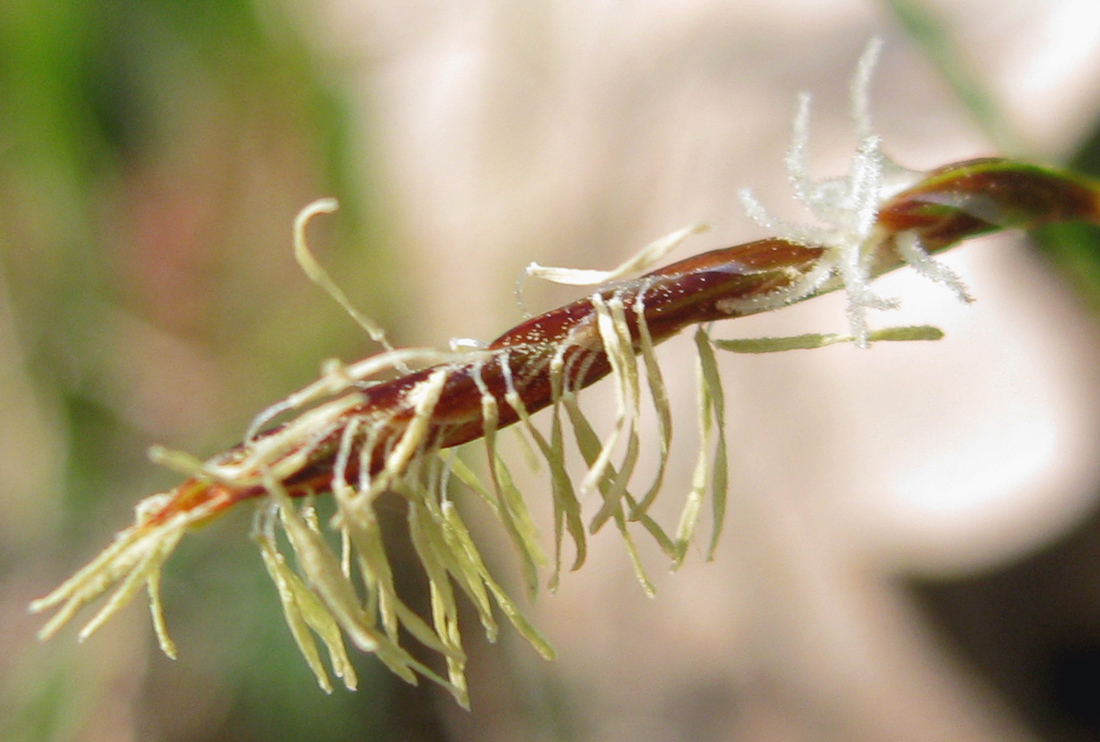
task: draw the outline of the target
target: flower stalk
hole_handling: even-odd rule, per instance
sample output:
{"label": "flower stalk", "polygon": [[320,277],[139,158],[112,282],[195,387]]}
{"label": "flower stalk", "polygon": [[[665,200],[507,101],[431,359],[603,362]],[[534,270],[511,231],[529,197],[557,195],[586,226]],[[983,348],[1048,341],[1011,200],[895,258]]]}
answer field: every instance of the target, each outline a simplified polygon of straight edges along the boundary
{"label": "flower stalk", "polygon": [[[300,651],[326,691],[333,688],[315,640],[321,639],[335,675],[352,689],[357,682],[344,648],[344,636],[411,683],[423,675],[448,689],[462,705],[468,702],[457,603],[460,592],[473,604],[488,638],[496,638],[498,611],[546,658],[554,652],[487,568],[453,498],[461,488],[492,510],[516,549],[528,594],[538,592],[540,568],[547,563],[533,518],[498,447],[498,431],[516,425],[528,435],[549,469],[554,526],[551,590],[557,585],[563,563],[576,570],[585,562],[587,537],[611,522],[619,529],[643,589],[653,591],[633,542],[637,528],[653,537],[677,568],[683,561],[708,498],[713,522],[707,555],[714,556],[724,517],[727,482],[723,398],[714,349],[754,352],[814,347],[847,340],[863,348],[878,340],[936,339],[942,334],[933,327],[869,329],[865,312],[897,305],[872,293],[870,280],[905,264],[969,302],[969,291],[932,256],[972,236],[1075,219],[1100,224],[1100,185],[1066,172],[994,158],[957,163],[924,174],[901,170],[884,158],[868,121],[867,88],[877,47],[870,48],[852,85],[859,144],[848,178],[814,182],[805,171],[809,100],[800,101],[788,164],[796,194],[823,224],[804,228],[776,220],[747,192],[741,195],[749,215],[776,232],[772,238],[705,252],[625,280],[626,273],[643,271],[698,229],[688,228],[657,242],[616,271],[594,272],[530,267],[530,273],[569,284],[612,281],[582,299],[526,320],[484,347],[446,351],[392,348],[372,321],[354,314],[386,350],[350,365],[328,364],[320,379],[263,412],[240,444],[204,462],[161,451],[158,458],[187,474],[182,485],[141,501],[134,521],[100,556],[30,608],[34,611],[58,609],[39,634],[48,639],[87,605],[117,584],[116,590],[79,634],[85,638],[145,587],[161,649],[176,656],[163,621],[158,588],[160,568],[185,533],[248,500],[257,504],[253,533]],[[693,327],[699,361],[699,456],[678,525],[668,532],[647,513],[663,484],[672,432],[670,405],[655,352],[658,343]],[[839,289],[848,293],[850,333],[743,341],[713,340],[706,328],[714,322],[776,309]],[[396,496],[407,504],[407,530],[430,586],[431,616],[418,616],[397,592],[378,517],[379,503]],[[598,435],[577,401],[579,391],[611,375],[619,404],[610,434]],[[631,479],[641,454],[639,417],[644,404],[656,411],[659,451],[655,479],[639,489]],[[307,220],[336,206],[323,200],[303,212],[296,228],[296,252],[311,276],[347,303],[307,250],[304,233]],[[483,442],[484,475],[451,450],[474,441]],[[578,483],[570,478],[565,465],[570,437],[589,469]],[[403,647],[406,635],[438,654],[442,667],[429,667]],[[332,496],[337,510],[329,522],[321,523],[311,503],[322,494]],[[586,524],[580,503],[591,493],[599,497],[599,510]],[[531,416],[549,407],[548,431],[536,426]],[[279,548],[287,542],[296,568]]]}

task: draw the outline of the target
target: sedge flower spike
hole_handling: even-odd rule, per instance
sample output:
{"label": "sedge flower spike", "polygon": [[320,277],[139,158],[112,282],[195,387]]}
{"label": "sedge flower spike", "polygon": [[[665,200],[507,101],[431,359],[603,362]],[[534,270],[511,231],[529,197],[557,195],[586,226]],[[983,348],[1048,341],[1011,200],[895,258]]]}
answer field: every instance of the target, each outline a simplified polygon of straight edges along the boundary
{"label": "sedge flower spike", "polygon": [[[332,691],[332,674],[351,690],[358,683],[344,642],[371,653],[407,682],[428,677],[468,704],[457,596],[468,598],[488,639],[496,639],[501,616],[545,658],[554,651],[487,567],[462,511],[483,506],[494,516],[514,548],[528,597],[538,594],[541,572],[549,566],[553,590],[565,565],[575,570],[585,563],[588,537],[610,523],[620,533],[642,589],[654,593],[634,541],[640,534],[654,539],[676,569],[684,562],[705,510],[713,521],[705,555],[714,555],[724,521],[727,484],[725,405],[715,350],[761,352],[891,340],[939,339],[941,331],[927,326],[868,330],[865,310],[892,306],[869,288],[872,278],[906,264],[969,301],[961,281],[931,256],[968,238],[1003,229],[1074,220],[1100,223],[1100,184],[1069,173],[1001,159],[965,161],[924,173],[900,170],[886,159],[870,126],[868,91],[877,43],[863,56],[851,87],[858,142],[847,177],[814,182],[807,170],[808,98],[800,99],[787,166],[794,192],[821,223],[807,228],[773,219],[747,192],[741,198],[750,215],[777,236],[695,255],[658,269],[652,266],[700,228],[690,227],[660,239],[612,271],[581,271],[532,265],[527,273],[573,286],[600,284],[588,296],[521,322],[490,343],[456,340],[448,351],[390,346],[382,329],[354,309],[308,249],[305,234],[309,219],[336,209],[329,198],[303,209],[294,227],[295,253],[307,274],[339,302],[384,350],[352,364],[326,362],[319,379],[259,413],[240,444],[205,461],[157,448],[152,458],[185,476],[180,486],[139,502],[134,524],[119,533],[112,544],[54,591],[31,604],[31,611],[56,610],[38,634],[46,640],[104,593],[114,590],[78,635],[85,639],[143,589],[147,591],[156,635],[163,652],[174,657],[159,594],[161,568],[183,536],[231,509],[252,501],[255,507],[253,535],[296,644],[323,690]],[[666,529],[648,511],[664,488],[672,431],[671,400],[662,379],[656,345],[688,328],[696,328],[699,452],[676,527]],[[837,289],[848,294],[850,333],[742,340],[713,339],[708,328],[717,321],[772,310]],[[501,432],[512,425],[548,466],[552,554],[545,554],[542,535],[499,446]],[[396,527],[379,514],[399,507],[429,590],[430,615],[419,615],[399,593],[383,529]],[[579,392],[607,376],[618,402],[611,430],[600,434],[580,406]],[[633,475],[642,456],[643,406],[655,412],[657,459],[651,481],[639,484]],[[577,481],[571,477],[566,459],[577,455],[588,469]],[[335,512],[323,520],[313,505],[318,497],[331,498]],[[408,650],[411,641],[435,654],[427,663]],[[455,455],[459,445],[480,456]]]}

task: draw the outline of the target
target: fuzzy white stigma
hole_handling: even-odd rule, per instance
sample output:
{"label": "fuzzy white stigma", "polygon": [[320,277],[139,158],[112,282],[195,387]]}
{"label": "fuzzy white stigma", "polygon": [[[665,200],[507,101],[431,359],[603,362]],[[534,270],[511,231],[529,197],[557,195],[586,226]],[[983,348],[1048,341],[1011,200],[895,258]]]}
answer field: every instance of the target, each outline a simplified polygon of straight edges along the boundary
{"label": "fuzzy white stigma", "polygon": [[[799,95],[791,142],[785,161],[789,180],[797,198],[818,221],[812,225],[795,224],[772,216],[747,188],[738,194],[747,215],[779,238],[802,245],[827,248],[818,265],[791,286],[762,298],[768,310],[805,298],[836,280],[848,296],[849,333],[856,346],[867,347],[870,339],[865,310],[897,308],[898,300],[880,297],[870,289],[870,262],[879,238],[876,228],[879,205],[919,181],[923,174],[903,168],[889,160],[881,150],[881,138],[872,131],[870,108],[870,82],[882,45],[879,39],[872,40],[861,57],[850,85],[851,114],[858,141],[847,176],[815,181],[809,173],[808,158],[810,95]],[[904,261],[926,277],[950,288],[963,302],[972,300],[958,277],[926,254],[916,236],[906,233],[898,238],[899,251]],[[729,311],[741,309],[731,304]]]}

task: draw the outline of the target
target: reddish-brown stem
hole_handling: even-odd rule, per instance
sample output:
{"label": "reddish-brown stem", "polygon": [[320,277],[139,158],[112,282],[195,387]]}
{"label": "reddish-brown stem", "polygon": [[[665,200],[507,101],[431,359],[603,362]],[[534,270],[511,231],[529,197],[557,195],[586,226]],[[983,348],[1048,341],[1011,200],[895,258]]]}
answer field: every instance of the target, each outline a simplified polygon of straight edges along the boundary
{"label": "reddish-brown stem", "polygon": [[[883,204],[877,217],[882,236],[874,250],[872,272],[875,276],[898,267],[902,262],[894,247],[894,238],[903,231],[916,235],[927,252],[937,252],[971,236],[1005,228],[1030,227],[1053,221],[1098,220],[1100,209],[1097,186],[1072,175],[1003,160],[986,159],[960,163],[931,172],[920,183]],[[528,414],[553,404],[551,362],[559,353],[564,364],[564,389],[579,390],[606,376],[611,369],[596,326],[596,311],[591,296],[531,318],[500,336],[471,361],[447,363],[447,378],[433,412],[424,447],[438,449],[459,445],[484,435],[481,385],[495,398],[499,411],[498,428],[516,423],[521,414],[505,399],[509,376]],[[692,325],[759,312],[747,301],[789,287],[810,271],[826,251],[823,247],[801,245],[778,239],[767,239],[695,255],[645,275],[598,291],[603,300],[620,299],[634,341],[640,336],[634,306],[641,298],[644,321],[655,344]],[[359,390],[360,399],[346,417],[384,421],[384,432],[374,440],[370,475],[381,472],[387,454],[403,435],[416,410],[408,395],[431,376],[434,366]],[[309,463],[282,484],[293,497],[330,489],[344,425],[337,424],[312,449]],[[266,493],[259,484],[229,492],[227,484],[214,486],[231,503]],[[358,477],[359,456],[351,455],[341,477]],[[176,493],[198,493],[211,485],[188,481]],[[192,496],[176,497],[167,510],[185,509]],[[223,453],[220,462],[234,458],[242,447]]]}

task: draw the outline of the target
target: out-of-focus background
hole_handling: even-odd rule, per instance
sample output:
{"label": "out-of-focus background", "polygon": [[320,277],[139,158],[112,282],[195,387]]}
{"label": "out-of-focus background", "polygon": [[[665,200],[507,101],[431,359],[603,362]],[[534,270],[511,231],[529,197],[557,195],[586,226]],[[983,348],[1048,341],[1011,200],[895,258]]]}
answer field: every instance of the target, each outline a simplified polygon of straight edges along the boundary
{"label": "out-of-focus background", "polygon": [[[723,359],[733,479],[726,535],[713,564],[697,550],[674,576],[656,549],[643,550],[660,592],[645,599],[615,533],[597,535],[587,565],[530,609],[561,655],[549,665],[509,632],[489,647],[470,624],[472,713],[433,687],[410,688],[360,656],[361,690],[323,695],[295,649],[240,512],[186,539],[166,569],[163,598],[180,659],[159,655],[146,611],[135,604],[79,647],[72,628],[41,646],[25,607],[105,546],[140,497],[175,483],[143,457],[153,442],[207,456],[236,442],[255,412],[313,378],[323,358],[353,359],[374,350],[355,325],[294,266],[289,247],[294,213],[317,196],[339,196],[343,209],[313,229],[317,250],[349,295],[402,345],[444,345],[449,337],[491,339],[519,319],[512,285],[527,262],[608,268],[656,237],[698,220],[713,227],[683,249],[699,251],[763,236],[738,208],[735,191],[748,185],[776,213],[798,218],[781,168],[796,91],[814,92],[812,164],[822,176],[844,173],[853,142],[846,111],[848,78],[869,37],[885,38],[872,109],[889,153],[915,170],[997,152],[1099,170],[1100,26],[1091,0],[738,0],[620,2],[367,0],[5,0],[0,6],[0,720],[4,741],[397,740],[1100,740],[1100,325],[1100,261],[1094,232],[1066,229],[977,240],[947,257],[979,299],[971,308],[902,273],[879,282],[881,293],[902,298],[903,310],[874,317],[876,324],[935,323],[948,332],[945,341]],[[677,414],[678,444],[660,515],[673,518],[694,461],[692,360],[676,340],[662,355]],[[715,329],[719,338],[842,330],[843,302],[834,297]],[[499,533],[488,525],[481,535],[504,580],[516,578]],[[528,283],[527,305],[540,310],[576,295]],[[581,396],[596,418],[615,401],[598,386]],[[523,489],[535,507],[549,500],[544,478],[532,476]]]}

